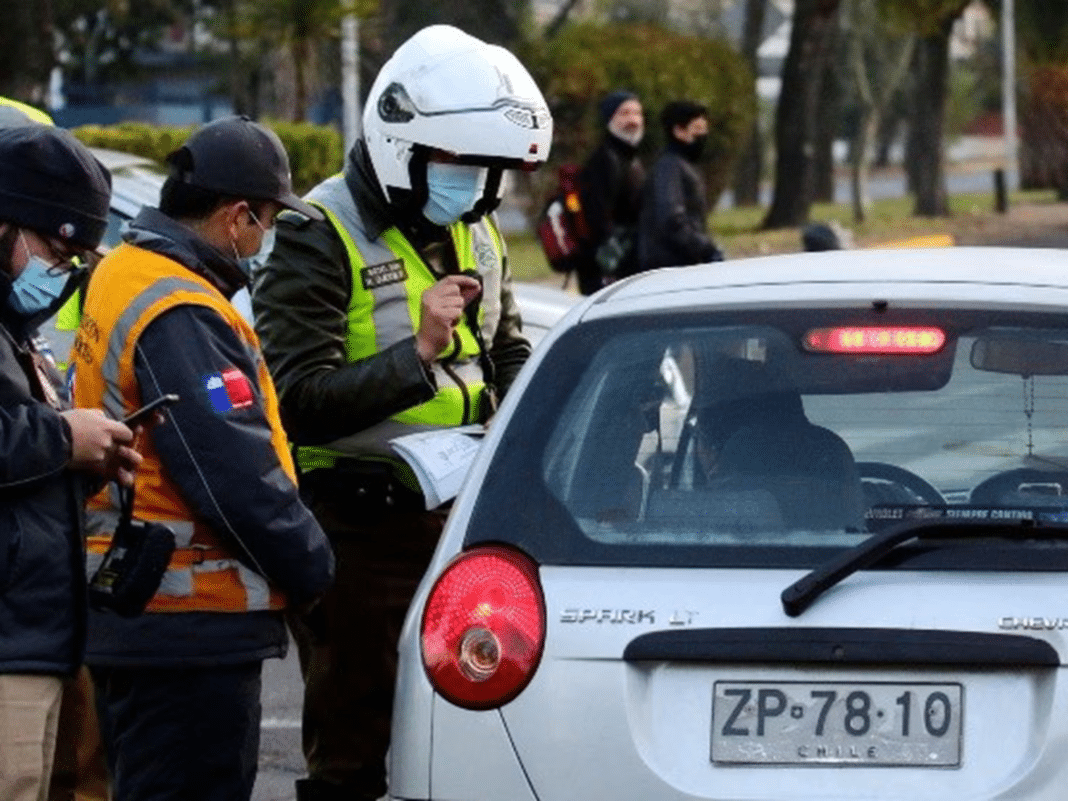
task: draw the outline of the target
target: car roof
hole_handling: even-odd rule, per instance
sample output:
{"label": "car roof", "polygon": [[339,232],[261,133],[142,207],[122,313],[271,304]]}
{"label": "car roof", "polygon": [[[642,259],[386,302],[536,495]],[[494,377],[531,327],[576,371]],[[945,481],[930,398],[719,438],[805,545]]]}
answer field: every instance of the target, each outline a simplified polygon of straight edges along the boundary
{"label": "car roof", "polygon": [[623,315],[665,312],[736,305],[751,307],[794,306],[899,300],[927,307],[946,302],[976,306],[1017,304],[1068,307],[1068,250],[982,247],[955,247],[951,248],[897,250],[847,250],[777,255],[682,268],[669,268],[644,273],[614,284],[594,297],[580,317],[583,321]]}
{"label": "car roof", "polygon": [[137,166],[159,168],[157,163],[146,157],[105,148],[93,147],[90,152],[110,171],[114,171]]}

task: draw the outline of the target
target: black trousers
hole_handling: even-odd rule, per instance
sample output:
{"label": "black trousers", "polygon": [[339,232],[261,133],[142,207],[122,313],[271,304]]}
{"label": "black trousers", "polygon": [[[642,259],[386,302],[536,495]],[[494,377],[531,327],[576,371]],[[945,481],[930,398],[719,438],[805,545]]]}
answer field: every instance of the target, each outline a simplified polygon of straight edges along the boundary
{"label": "black trousers", "polygon": [[261,661],[230,666],[195,668],[91,668],[97,695],[97,704],[112,783],[113,801],[244,801],[251,798],[257,771],[261,715]]}
{"label": "black trousers", "polygon": [[297,645],[305,687],[302,728],[303,746],[311,783],[329,785],[342,790],[349,801],[379,799],[386,791],[385,757],[389,747],[398,640],[408,606],[433,553],[445,519],[445,513],[398,509],[387,511],[354,505],[354,492],[341,497],[305,491],[306,501],[332,541],[336,559],[335,582],[309,617],[289,616],[290,630]]}

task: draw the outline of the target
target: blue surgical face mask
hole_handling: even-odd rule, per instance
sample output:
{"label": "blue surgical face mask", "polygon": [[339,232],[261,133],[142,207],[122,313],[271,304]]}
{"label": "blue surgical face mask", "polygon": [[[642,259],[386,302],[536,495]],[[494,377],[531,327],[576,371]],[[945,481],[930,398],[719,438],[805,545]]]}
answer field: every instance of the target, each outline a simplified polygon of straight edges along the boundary
{"label": "blue surgical face mask", "polygon": [[250,278],[258,268],[262,267],[273,249],[275,240],[275,226],[273,225],[269,228],[265,228],[256,215],[250,208],[249,213],[250,217],[263,232],[260,246],[257,252],[247,257],[241,257],[236,246],[236,242],[232,242],[236,260],[239,267],[246,276]]}
{"label": "blue surgical face mask", "polygon": [[54,311],[60,306],[68,283],[76,272],[50,264],[46,259],[31,253],[23,238],[22,243],[27,252],[28,260],[19,276],[12,281],[10,293],[7,300],[8,305],[22,317],[29,318],[39,314]]}
{"label": "blue surgical face mask", "polygon": [[447,226],[457,221],[466,213],[472,210],[475,204],[483,194],[488,174],[488,168],[463,164],[430,162],[427,166],[428,199],[423,209],[423,213],[426,218],[437,225]]}
{"label": "blue surgical face mask", "polygon": [[239,259],[238,263],[242,270],[247,276],[251,277],[255,271],[264,265],[273,248],[275,240],[275,230],[273,226],[272,228],[266,230],[263,235],[260,247],[256,253],[248,257]]}

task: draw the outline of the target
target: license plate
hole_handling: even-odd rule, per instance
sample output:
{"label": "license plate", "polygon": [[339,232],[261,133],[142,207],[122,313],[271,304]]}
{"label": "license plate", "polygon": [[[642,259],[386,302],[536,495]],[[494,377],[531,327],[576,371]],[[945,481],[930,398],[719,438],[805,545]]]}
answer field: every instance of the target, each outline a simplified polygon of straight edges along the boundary
{"label": "license plate", "polygon": [[714,763],[758,765],[830,765],[937,767],[959,767],[962,742],[963,688],[956,683],[720,682],[714,682],[711,758]]}

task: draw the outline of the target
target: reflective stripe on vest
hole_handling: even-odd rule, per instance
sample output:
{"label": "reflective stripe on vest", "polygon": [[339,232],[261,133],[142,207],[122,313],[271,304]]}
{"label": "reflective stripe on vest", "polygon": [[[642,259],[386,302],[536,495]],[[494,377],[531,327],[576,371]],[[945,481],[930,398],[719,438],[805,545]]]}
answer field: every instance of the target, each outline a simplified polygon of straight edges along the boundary
{"label": "reflective stripe on vest", "polygon": [[[282,470],[292,479],[295,474],[279,417],[277,399],[252,328],[217,290],[204,280],[162,256],[124,243],[115,249],[98,265],[87,295],[83,317],[74,348],[74,397],[77,407],[104,408],[117,418],[140,405],[141,397],[134,371],[135,345],[146,327],[158,316],[179,305],[205,306],[217,312],[233,329],[256,368],[264,413],[273,429],[271,439]],[[145,459],[136,474],[135,519],[166,524],[176,535],[176,548],[160,587],[148,606],[148,612],[238,612],[284,608],[285,599],[279,591],[270,587],[265,578],[241,563],[218,535],[191,510],[163,468],[151,438],[144,437],[139,446]],[[90,498],[87,511],[87,571],[90,576],[98,567],[119,519],[119,503],[113,486]],[[180,402],[197,403],[205,400],[189,396]]]}
{"label": "reflective stripe on vest", "polygon": [[[347,311],[346,354],[350,362],[369,357],[417,334],[422,293],[439,280],[397,227],[385,230],[377,240],[368,240],[358,210],[341,174],[322,183],[305,198],[322,210],[345,246],[351,270],[352,290]],[[398,463],[388,443],[391,438],[416,431],[453,427],[476,421],[484,385],[478,342],[465,323],[457,327],[460,346],[450,345],[431,367],[438,390],[434,399],[396,414],[389,420],[323,447],[299,447],[298,460],[302,471],[331,466],[343,455],[384,459]],[[474,224],[456,223],[449,228],[461,271],[477,271],[483,282],[483,294],[479,310],[479,324],[486,342],[491,342],[501,317],[500,295],[505,255],[504,243],[492,222],[485,218]]]}
{"label": "reflective stripe on vest", "polygon": [[116,323],[108,343],[106,356],[101,366],[101,373],[106,386],[106,390],[103,401],[104,407],[114,418],[121,419],[124,415],[124,406],[120,382],[121,360],[130,337],[136,326],[150,306],[180,290],[211,297],[209,289],[183,277],[168,277],[157,280],[135,297],[125,308]]}

